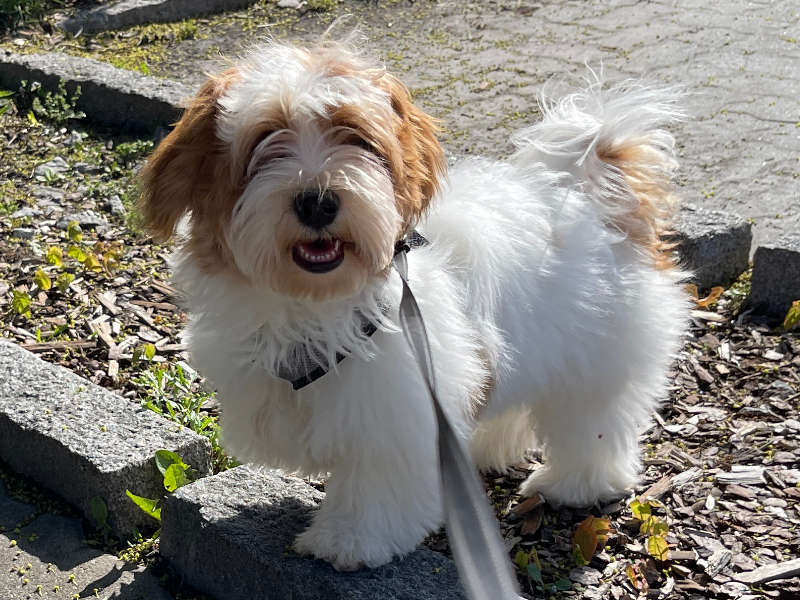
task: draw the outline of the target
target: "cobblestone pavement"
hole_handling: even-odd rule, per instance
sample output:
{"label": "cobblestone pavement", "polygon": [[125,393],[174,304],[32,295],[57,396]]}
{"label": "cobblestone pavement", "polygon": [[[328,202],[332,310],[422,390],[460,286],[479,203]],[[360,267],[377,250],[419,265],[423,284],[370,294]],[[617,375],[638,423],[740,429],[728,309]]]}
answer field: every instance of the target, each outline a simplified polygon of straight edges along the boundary
{"label": "cobblestone pavement", "polygon": [[[756,221],[754,244],[775,239],[784,231],[800,230],[800,8],[793,0],[766,1],[727,0],[721,4],[689,0],[660,1],[580,0],[564,2],[487,1],[397,2],[389,6],[355,0],[340,2],[337,14],[350,13],[367,38],[367,48],[406,81],[422,105],[444,123],[446,149],[455,153],[506,154],[510,149],[509,134],[537,117],[537,96],[545,82],[552,80],[555,91],[587,74],[586,64],[603,71],[608,79],[642,76],[655,83],[684,86],[689,93],[686,103],[691,119],[675,129],[682,160],[681,182],[684,201],[741,214]],[[289,25],[269,26],[239,18],[212,32],[208,39],[184,41],[159,73],[196,85],[222,63],[214,54],[231,59],[270,29],[276,37],[313,42],[328,25],[331,16],[307,13]]]}
{"label": "cobblestone pavement", "polygon": [[171,596],[158,584],[158,579],[145,569],[128,564],[87,544],[81,522],[78,518],[32,505],[13,498],[7,493],[4,483],[0,479],[0,566],[0,599],[5,600],[26,600],[43,597],[59,600],[73,600],[77,598],[117,598],[123,600],[171,600]]}

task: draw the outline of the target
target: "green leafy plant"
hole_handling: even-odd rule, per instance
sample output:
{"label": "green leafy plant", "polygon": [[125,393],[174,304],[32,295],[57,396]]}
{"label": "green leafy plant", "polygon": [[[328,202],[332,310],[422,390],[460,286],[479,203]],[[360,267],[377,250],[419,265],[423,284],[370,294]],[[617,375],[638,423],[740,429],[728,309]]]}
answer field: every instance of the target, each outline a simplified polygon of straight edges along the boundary
{"label": "green leafy plant", "polygon": [[111,534],[111,529],[108,520],[108,510],[105,502],[100,496],[95,496],[90,499],[90,513],[97,529],[105,541],[108,541]]}
{"label": "green leafy plant", "polygon": [[60,274],[56,279],[55,286],[56,284],[57,289],[63,293],[66,293],[70,285],[75,278],[73,274],[64,272]]}
{"label": "green leafy plant", "polygon": [[648,553],[654,558],[661,561],[667,560],[669,556],[669,547],[666,538],[668,531],[668,526],[666,521],[658,518],[653,514],[652,510],[655,505],[652,501],[646,502],[642,502],[635,500],[628,506],[631,510],[633,517],[641,522],[640,527],[640,534],[647,536],[645,544]]}
{"label": "green leafy plant", "polygon": [[[167,493],[171,493],[194,480],[196,475],[189,465],[185,463],[177,453],[163,449],[157,451],[155,455],[155,464],[163,479],[163,485]],[[160,504],[166,494],[159,498],[153,499],[139,496],[126,489],[126,494],[138,507],[155,520],[161,521],[161,509]]]}
{"label": "green leafy plant", "polygon": [[78,85],[70,96],[67,91],[65,82],[61,79],[55,92],[50,92],[43,88],[40,82],[23,80],[17,93],[13,96],[18,112],[27,116],[28,120],[34,125],[38,124],[39,119],[47,120],[56,124],[63,124],[69,121],[84,118],[85,114],[77,109],[77,104],[81,94],[81,89]]}
{"label": "green leafy plant", "polygon": [[149,154],[153,149],[154,145],[151,140],[137,140],[129,142],[123,142],[115,145],[114,150],[117,161],[123,166],[128,167],[141,158]]}
{"label": "green leafy plant", "polygon": [[[139,388],[143,406],[208,438],[212,447],[212,467],[215,472],[230,468],[238,464],[224,453],[220,439],[220,428],[217,418],[209,415],[202,407],[213,397],[213,393],[205,391],[200,387],[196,374],[183,368],[180,364],[154,364],[131,381]],[[144,346],[137,356],[147,358]]]}
{"label": "green leafy plant", "polygon": [[14,93],[12,91],[4,90],[0,90],[0,115],[4,114],[11,106],[13,103],[11,99]]}
{"label": "green leafy plant", "polygon": [[34,282],[39,289],[44,291],[48,290],[52,287],[52,283],[50,278],[43,269],[38,269],[34,274]]}
{"label": "green leafy plant", "polygon": [[31,313],[30,308],[32,300],[30,296],[27,292],[18,290],[12,290],[12,309],[18,314],[26,317],[27,318],[31,318]]}
{"label": "green leafy plant", "polygon": [[786,315],[782,324],[783,328],[788,331],[795,329],[800,327],[800,299],[793,302]]}
{"label": "green leafy plant", "polygon": [[566,590],[571,588],[572,584],[569,580],[562,577],[557,579],[551,583],[545,583],[542,570],[542,566],[535,547],[528,552],[520,548],[516,553],[513,560],[514,564],[527,576],[533,586],[544,596]]}
{"label": "green leafy plant", "polygon": [[49,5],[62,5],[62,2],[48,2],[45,0],[0,0],[0,32],[14,29],[27,22],[40,19],[44,14]]}
{"label": "green leafy plant", "polygon": [[46,260],[48,263],[57,267],[61,267],[63,264],[63,253],[61,248],[56,246],[49,246],[46,256]]}

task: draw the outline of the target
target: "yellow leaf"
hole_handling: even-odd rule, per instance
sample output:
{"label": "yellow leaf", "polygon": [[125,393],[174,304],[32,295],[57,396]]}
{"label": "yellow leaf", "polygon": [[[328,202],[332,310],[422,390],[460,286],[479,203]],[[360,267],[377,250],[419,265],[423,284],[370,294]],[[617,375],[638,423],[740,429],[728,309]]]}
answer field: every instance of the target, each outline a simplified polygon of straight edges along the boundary
{"label": "yellow leaf", "polygon": [[526,568],[529,562],[529,556],[525,551],[520,549],[516,553],[514,558],[514,562],[521,570],[525,571]]}
{"label": "yellow leaf", "polygon": [[52,284],[50,278],[42,269],[38,269],[34,274],[34,282],[40,289],[45,291],[50,289]]}
{"label": "yellow leaf", "polygon": [[73,242],[80,242],[82,239],[82,231],[80,226],[77,221],[73,221],[68,222],[67,232],[69,240]]}
{"label": "yellow leaf", "polygon": [[57,277],[56,282],[57,287],[62,293],[66,293],[67,290],[74,279],[74,275],[70,273],[63,273]]}
{"label": "yellow leaf", "polygon": [[102,271],[102,267],[97,257],[92,253],[90,252],[86,254],[86,257],[83,263],[84,267],[94,272],[98,272]]}
{"label": "yellow leaf", "polygon": [[800,327],[800,299],[794,301],[787,313],[783,322],[783,328],[786,330],[791,330]]}
{"label": "yellow leaf", "polygon": [[724,287],[716,286],[711,289],[708,296],[702,299],[697,299],[697,305],[699,308],[706,309],[712,304],[716,302],[724,291]]}
{"label": "yellow leaf", "polygon": [[46,258],[47,262],[58,267],[62,266],[63,253],[61,248],[56,246],[50,246],[47,251]]}
{"label": "yellow leaf", "polygon": [[663,561],[667,559],[669,551],[668,545],[665,537],[658,535],[654,535],[647,538],[647,550],[649,554],[659,561]]}
{"label": "yellow leaf", "polygon": [[645,521],[650,518],[651,514],[651,506],[648,502],[643,503],[635,499],[629,506],[631,510],[633,517],[638,520]]}

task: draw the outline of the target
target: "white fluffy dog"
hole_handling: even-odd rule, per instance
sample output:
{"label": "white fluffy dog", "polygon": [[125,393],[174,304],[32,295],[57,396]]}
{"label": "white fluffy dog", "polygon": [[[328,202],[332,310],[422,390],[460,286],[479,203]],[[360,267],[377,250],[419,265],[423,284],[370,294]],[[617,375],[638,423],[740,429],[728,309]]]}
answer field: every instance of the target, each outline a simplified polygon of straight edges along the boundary
{"label": "white fluffy dog", "polygon": [[584,91],[544,105],[544,120],[516,134],[516,151],[507,161],[469,158],[446,170],[433,120],[413,104],[405,86],[343,45],[324,43],[309,50],[272,43],[254,52],[238,66],[208,80],[143,170],[142,208],[151,228],[161,239],[169,238],[184,215],[188,224],[173,261],[176,284],[186,293],[190,321],[186,335],[195,363],[220,391],[225,443],[238,458],[305,473],[329,473],[326,499],[294,547],[346,569],[377,566],[410,551],[443,520],[434,410],[413,355],[396,325],[402,283],[391,265],[396,243],[416,229],[429,242],[408,252],[410,283],[427,325],[441,401],[459,433],[469,440],[479,468],[501,469],[520,459],[527,448],[540,448],[547,463],[522,485],[523,495],[541,491],[549,501],[580,506],[620,494],[637,481],[640,464],[637,436],[665,391],[665,375],[685,328],[687,300],[660,234],[671,207],[669,184],[674,167],[673,138],[659,127],[678,116],[672,93],[628,84],[605,90],[597,81]]}

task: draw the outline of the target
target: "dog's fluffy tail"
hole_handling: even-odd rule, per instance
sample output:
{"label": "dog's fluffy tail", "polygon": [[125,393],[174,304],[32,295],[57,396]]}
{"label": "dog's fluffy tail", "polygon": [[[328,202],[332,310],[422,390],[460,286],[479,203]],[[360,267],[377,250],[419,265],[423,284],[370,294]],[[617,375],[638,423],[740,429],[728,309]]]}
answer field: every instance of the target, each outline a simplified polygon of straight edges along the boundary
{"label": "dog's fluffy tail", "polygon": [[511,160],[521,168],[543,162],[549,169],[571,173],[596,202],[601,212],[607,216],[609,225],[618,229],[654,259],[657,266],[664,268],[672,266],[669,247],[661,238],[677,204],[671,190],[672,176],[677,166],[674,151],[674,137],[662,127],[685,117],[678,105],[683,94],[678,89],[654,88],[630,81],[606,88],[593,73],[587,89],[555,101],[543,97],[541,106],[544,117],[542,121],[517,133],[513,140],[517,150]]}

